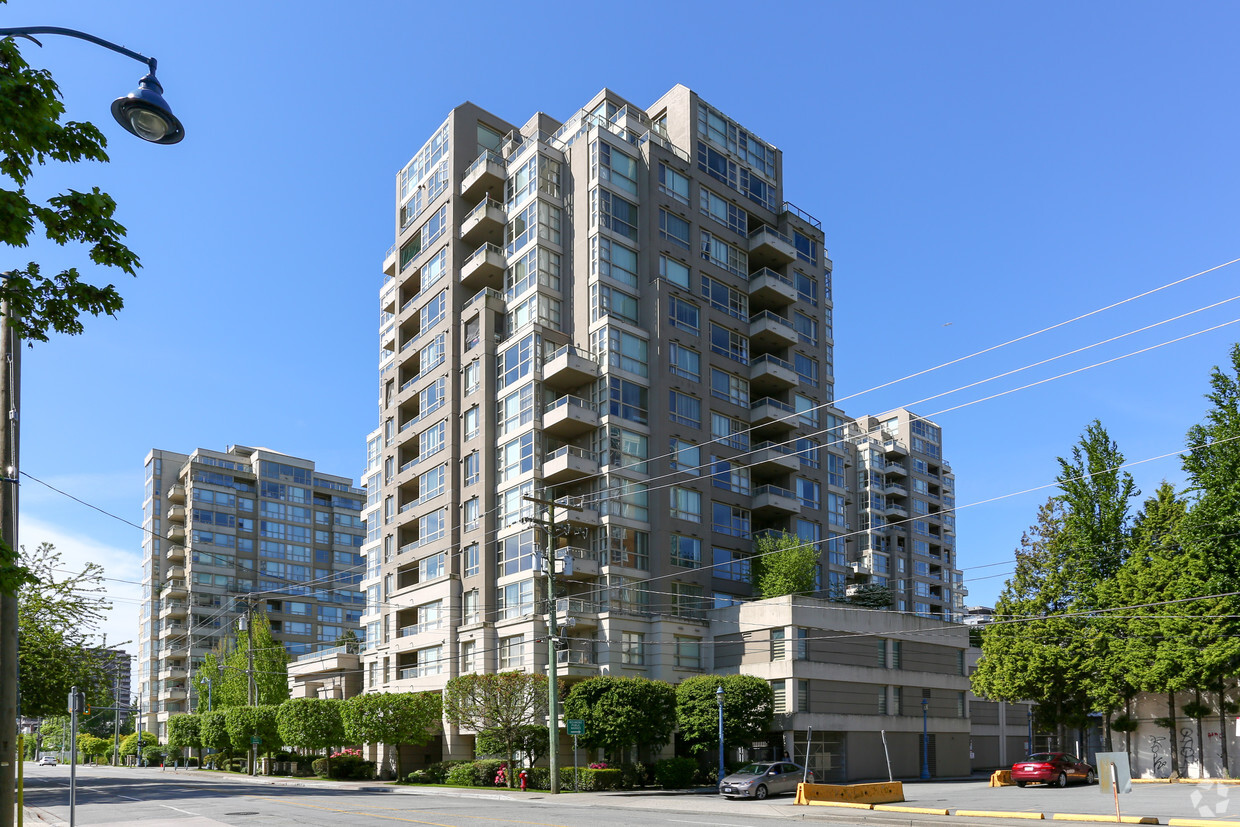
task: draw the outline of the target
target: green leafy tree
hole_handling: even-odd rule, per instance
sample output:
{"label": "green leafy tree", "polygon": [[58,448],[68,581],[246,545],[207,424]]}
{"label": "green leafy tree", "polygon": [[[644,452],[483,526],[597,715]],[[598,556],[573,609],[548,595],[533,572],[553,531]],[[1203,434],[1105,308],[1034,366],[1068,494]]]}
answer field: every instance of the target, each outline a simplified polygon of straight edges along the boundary
{"label": "green leafy tree", "polygon": [[61,557],[52,544],[42,543],[32,553],[22,546],[22,565],[30,572],[30,580],[18,592],[19,629],[19,659],[22,713],[36,718],[65,711],[68,696],[73,686],[93,697],[111,685],[106,674],[103,660],[95,648],[95,631],[111,606],[103,596],[103,569],[95,563],[88,563],[81,572],[64,575]]}
{"label": "green leafy tree", "polygon": [[876,583],[859,584],[852,594],[846,596],[845,601],[855,606],[874,609],[888,609],[893,603],[893,596],[890,588]]}
{"label": "green leafy tree", "polygon": [[[138,257],[124,245],[125,228],[113,218],[117,204],[109,195],[92,186],[88,191],[69,190],[49,197],[45,203],[34,201],[26,192],[36,167],[52,162],[108,161],[105,137],[92,123],[61,121],[64,111],[57,85],[48,71],[30,68],[11,36],[0,41],[0,100],[5,101],[5,116],[0,126],[0,172],[13,184],[0,190],[0,241],[13,248],[27,247],[36,231],[58,245],[82,245],[91,264],[116,268],[132,276],[140,266]],[[34,261],[22,267],[9,270],[0,288],[0,299],[8,302],[12,312],[9,322],[23,338],[47,342],[50,332],[74,335],[83,331],[82,313],[116,315],[124,303],[115,285],[97,286],[83,280],[76,267],[45,276]]]}
{"label": "green leafy tree", "polygon": [[[523,757],[525,766],[534,766],[541,758],[549,753],[549,728],[539,724],[521,726],[515,742],[515,756]],[[475,751],[476,756],[494,756],[503,758],[510,746],[505,734],[498,730],[484,730],[476,734]]]}
{"label": "green leafy tree", "polygon": [[669,741],[676,724],[676,691],[669,683],[639,677],[599,676],[574,684],[564,703],[564,717],[584,720],[586,733],[581,739],[587,747],[603,749],[608,757],[615,761],[623,760],[624,751],[632,747],[656,751]]}
{"label": "green leafy tree", "polygon": [[[345,739],[342,711],[343,702],[335,699],[297,698],[284,701],[279,707],[277,713],[278,734],[286,745],[317,751],[326,750],[344,743]],[[329,753],[327,765],[329,778],[331,773]]]}
{"label": "green leafy tree", "polygon": [[681,738],[693,753],[701,753],[718,747],[718,707],[716,697],[717,688],[722,686],[724,690],[723,714],[725,746],[747,745],[762,738],[769,732],[774,720],[774,695],[771,686],[764,680],[755,676],[737,674],[724,676],[706,675],[689,678],[676,686],[676,714]]}
{"label": "green leafy tree", "polygon": [[[192,684],[200,705],[210,696],[212,710],[249,705],[248,667],[251,635],[243,629],[243,619],[239,618],[231,633],[220,640],[212,651],[205,655],[201,666],[193,675]],[[278,705],[289,697],[287,667],[289,660],[287,650],[272,635],[270,622],[264,613],[253,612],[253,666],[257,705]],[[206,682],[211,679],[210,693]]]}
{"label": "green leafy tree", "polygon": [[809,595],[815,591],[815,576],[820,554],[817,544],[804,542],[799,537],[784,532],[777,534],[767,532],[755,539],[751,561],[751,576],[756,595],[761,599],[772,598],[787,595]]}
{"label": "green leafy tree", "polygon": [[265,754],[269,757],[282,746],[277,723],[278,707],[269,705],[249,707],[230,707],[224,711],[226,728],[234,751],[243,753],[249,750],[252,738],[257,737],[261,741],[255,754]]}
{"label": "green leafy tree", "polygon": [[203,748],[223,754],[227,757],[232,755],[232,742],[227,727],[225,711],[219,710],[200,714],[199,737]]}
{"label": "green leafy tree", "polygon": [[70,721],[68,715],[52,715],[44,718],[41,724],[37,739],[39,749],[46,752],[58,751],[63,748],[68,749],[70,734]]}
{"label": "green leafy tree", "polygon": [[419,745],[427,743],[439,728],[442,714],[442,700],[439,692],[418,693],[383,693],[359,695],[345,701],[342,710],[345,740],[351,743],[380,743],[395,748],[396,776],[399,780],[404,777],[399,750],[402,744]]}
{"label": "green leafy tree", "polygon": [[170,717],[168,721],[168,733],[167,744],[170,750],[175,750],[179,751],[193,749],[202,751],[201,730],[202,717],[200,715],[178,714]]}
{"label": "green leafy tree", "polygon": [[[445,717],[454,725],[478,732],[490,731],[505,744],[504,756],[511,762],[518,750],[522,728],[545,720],[548,708],[548,678],[544,675],[513,671],[490,674],[469,674],[451,678],[445,687],[443,701]],[[509,786],[513,785],[512,773],[509,773]]]}
{"label": "green leafy tree", "polygon": [[158,744],[158,738],[155,734],[148,731],[144,731],[140,733],[133,733],[122,739],[120,747],[120,753],[122,757],[134,756],[138,754],[138,743],[141,739],[143,749]]}
{"label": "green leafy tree", "polygon": [[77,741],[78,750],[89,759],[97,761],[97,759],[103,756],[111,745],[111,741],[100,738],[87,733],[79,733]]}

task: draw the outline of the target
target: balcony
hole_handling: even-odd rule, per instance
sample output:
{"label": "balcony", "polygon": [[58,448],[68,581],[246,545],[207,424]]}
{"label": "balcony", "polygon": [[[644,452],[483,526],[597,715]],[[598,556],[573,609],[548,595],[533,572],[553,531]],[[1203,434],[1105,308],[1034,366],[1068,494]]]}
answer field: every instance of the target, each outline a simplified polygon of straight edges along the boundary
{"label": "balcony", "polygon": [[173,666],[162,669],[159,674],[159,680],[166,681],[176,679],[184,679],[187,675],[187,669],[182,666]]}
{"label": "balcony", "polygon": [[901,484],[888,481],[884,487],[884,491],[887,496],[904,497],[908,497],[908,489]]}
{"label": "balcony", "polygon": [[752,352],[767,352],[778,349],[784,349],[794,346],[798,341],[798,336],[790,321],[768,310],[750,316],[749,340]]}
{"label": "balcony", "polygon": [[187,696],[187,692],[185,686],[176,686],[172,687],[164,687],[162,694],[163,698],[167,701],[180,701],[185,700]]}
{"label": "balcony", "polygon": [[598,577],[600,569],[600,558],[599,554],[588,549],[577,547],[568,547],[555,550],[557,557],[563,559],[561,574],[563,578],[571,580],[588,580]]}
{"label": "balcony", "polygon": [[566,389],[575,388],[598,378],[600,374],[599,362],[587,351],[572,345],[565,345],[545,359],[542,371],[544,385]]}
{"label": "balcony", "polygon": [[772,227],[764,225],[749,234],[749,260],[751,265],[772,266],[776,267],[786,265],[796,260],[796,249],[792,240],[780,233]]}
{"label": "balcony", "polygon": [[160,618],[162,620],[178,617],[182,618],[187,616],[187,604],[182,600],[164,600],[161,605]]}
{"label": "balcony", "polygon": [[791,278],[774,270],[764,267],[750,274],[749,279],[749,296],[751,309],[780,308],[795,303],[798,298],[797,290]]}
{"label": "balcony", "polygon": [[184,566],[175,565],[170,567],[165,574],[166,579],[177,580],[184,580],[185,572]]}
{"label": "balcony", "polygon": [[558,439],[571,439],[598,428],[600,420],[596,407],[591,403],[577,396],[565,395],[546,406],[543,413],[542,424],[544,433]]}
{"label": "balcony", "polygon": [[442,630],[447,625],[445,619],[441,617],[432,620],[428,620],[421,623],[400,627],[397,633],[398,638],[411,636],[421,634],[429,631]]}
{"label": "balcony", "polygon": [[900,476],[902,477],[907,476],[907,472],[905,468],[901,463],[893,462],[889,462],[884,466],[883,471],[888,475]]}
{"label": "balcony", "polygon": [[764,354],[751,360],[750,367],[750,377],[751,390],[756,394],[766,394],[795,387],[799,384],[798,377],[792,364],[784,360],[769,354]]}
{"label": "balcony", "polygon": [[753,510],[754,515],[762,513],[766,516],[783,516],[800,513],[800,502],[793,491],[781,487],[770,485],[764,485],[754,489]]}
{"label": "balcony", "polygon": [[572,618],[574,629],[591,628],[596,628],[599,622],[598,614],[601,610],[600,605],[594,602],[576,598],[558,598],[556,604],[557,622],[563,625],[567,619]]}
{"label": "balcony", "polygon": [[165,582],[163,591],[161,593],[161,598],[166,599],[184,598],[187,596],[186,583],[182,578],[177,580],[170,580]]}
{"label": "balcony", "polygon": [[558,484],[597,474],[599,469],[597,454],[575,446],[564,446],[546,455],[543,466],[543,479],[545,484]]}
{"label": "balcony", "polygon": [[183,524],[173,524],[168,527],[166,534],[167,539],[175,543],[184,543],[186,536],[186,532]]}
{"label": "balcony", "polygon": [[799,424],[795,408],[787,403],[770,397],[764,397],[752,401],[750,407],[750,424],[755,427],[768,425],[775,426],[788,430],[794,429]]}
{"label": "balcony", "polygon": [[461,240],[472,246],[488,242],[498,245],[502,242],[504,228],[506,221],[506,211],[500,202],[488,196],[469,212],[462,221],[460,233]]}
{"label": "balcony", "polygon": [[559,678],[564,679],[593,677],[598,675],[597,657],[591,652],[569,649],[557,651],[557,673]]}
{"label": "balcony", "polygon": [[169,507],[166,515],[168,520],[172,522],[179,522],[184,523],[186,519],[186,507],[183,505],[173,505]]}
{"label": "balcony", "polygon": [[503,275],[507,266],[507,258],[503,249],[492,243],[485,243],[476,249],[462,264],[460,274],[460,283],[465,287],[472,290],[481,290],[485,288],[496,289],[502,287]]}
{"label": "balcony", "polygon": [[178,544],[173,544],[168,547],[166,554],[166,559],[171,563],[183,563],[185,559],[185,546]]}
{"label": "balcony", "polygon": [[755,444],[749,459],[753,472],[760,475],[784,474],[797,471],[800,467],[800,459],[789,446],[767,441]]}
{"label": "balcony", "polygon": [[489,150],[484,150],[465,172],[462,180],[460,194],[471,202],[475,202],[489,192],[502,193],[506,177],[506,165],[501,156]]}
{"label": "balcony", "polygon": [[170,503],[184,503],[186,499],[186,486],[180,483],[176,483],[169,487],[166,497]]}
{"label": "balcony", "polygon": [[595,528],[601,525],[599,511],[595,508],[585,507],[581,508],[569,506],[562,511],[557,510],[556,517],[573,526],[578,527]]}
{"label": "balcony", "polygon": [[403,680],[407,680],[438,675],[442,674],[447,665],[441,661],[433,661],[423,665],[417,665],[398,669],[398,679]]}
{"label": "balcony", "polygon": [[897,440],[888,439],[883,442],[883,448],[885,453],[889,455],[908,455],[908,448]]}

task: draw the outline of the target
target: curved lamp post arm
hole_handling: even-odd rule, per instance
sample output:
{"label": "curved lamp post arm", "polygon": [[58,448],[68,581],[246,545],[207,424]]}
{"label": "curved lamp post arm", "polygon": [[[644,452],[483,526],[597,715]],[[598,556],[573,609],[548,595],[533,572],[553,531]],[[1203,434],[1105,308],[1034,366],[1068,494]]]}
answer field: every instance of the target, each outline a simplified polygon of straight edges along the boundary
{"label": "curved lamp post arm", "polygon": [[22,36],[32,40],[38,45],[42,45],[31,35],[40,34],[54,34],[72,37],[90,42],[144,63],[148,65],[150,73],[156,73],[157,62],[155,58],[148,57],[119,45],[85,32],[61,27],[39,26],[35,27],[0,28],[0,36]]}

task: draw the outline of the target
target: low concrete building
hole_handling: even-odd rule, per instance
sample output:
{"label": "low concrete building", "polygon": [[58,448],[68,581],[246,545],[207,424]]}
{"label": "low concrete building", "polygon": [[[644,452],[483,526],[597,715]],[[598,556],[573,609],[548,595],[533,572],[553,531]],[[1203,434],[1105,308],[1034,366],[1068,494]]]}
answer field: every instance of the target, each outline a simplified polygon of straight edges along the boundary
{"label": "low concrete building", "polygon": [[313,698],[346,699],[362,693],[363,686],[360,654],[357,646],[341,646],[307,654],[289,663],[287,668],[290,696],[294,698]]}

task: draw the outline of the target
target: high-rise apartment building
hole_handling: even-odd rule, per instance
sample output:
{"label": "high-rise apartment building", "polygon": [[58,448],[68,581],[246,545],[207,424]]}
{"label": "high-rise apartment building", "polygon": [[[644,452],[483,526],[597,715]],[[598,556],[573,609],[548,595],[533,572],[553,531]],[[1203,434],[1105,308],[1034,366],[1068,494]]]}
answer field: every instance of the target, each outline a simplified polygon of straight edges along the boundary
{"label": "high-rise apartment building", "polygon": [[146,458],[143,608],[140,620],[139,695],[143,726],[165,738],[167,720],[172,714],[194,710],[208,701],[192,696],[189,677],[222,636],[227,636],[248,603],[268,615],[274,636],[294,658],[332,646],[349,631],[360,632],[362,559],[359,553],[366,533],[361,514],[366,495],[347,478],[318,472],[313,462],[265,449],[234,445],[222,452],[199,448],[190,455],[153,449]]}
{"label": "high-rise apartment building", "polygon": [[[396,178],[393,247],[386,258],[380,296],[379,428],[369,436],[367,470],[366,691],[437,689],[457,673],[547,667],[548,606],[542,555],[545,500],[556,499],[556,614],[564,640],[558,658],[562,677],[641,674],[674,682],[712,667],[705,611],[751,598],[749,555],[762,532],[788,532],[821,548],[821,595],[889,577],[917,584],[914,557],[876,568],[897,546],[912,555],[913,541],[898,544],[878,526],[863,534],[856,519],[856,449],[845,430],[856,425],[833,406],[832,270],[819,221],[785,200],[781,152],[684,86],[677,86],[645,110],[606,89],[563,123],[539,112],[520,127],[468,103],[455,108]],[[937,599],[911,584],[906,591],[929,616],[952,613],[948,578]],[[870,476],[894,501],[899,482]]]}

